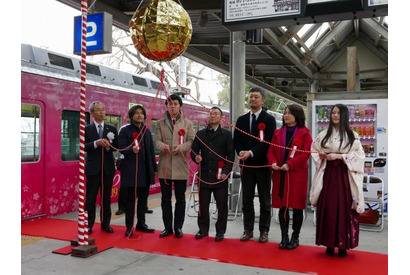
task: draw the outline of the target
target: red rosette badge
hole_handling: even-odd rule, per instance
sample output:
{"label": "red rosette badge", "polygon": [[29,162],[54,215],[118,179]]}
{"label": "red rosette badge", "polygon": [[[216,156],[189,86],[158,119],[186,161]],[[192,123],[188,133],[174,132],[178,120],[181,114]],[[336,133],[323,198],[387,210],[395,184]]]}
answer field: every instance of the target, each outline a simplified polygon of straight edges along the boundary
{"label": "red rosette badge", "polygon": [[259,133],[259,137],[260,141],[264,140],[264,131],[266,127],[265,123],[259,123],[258,125]]}
{"label": "red rosette badge", "polygon": [[134,140],[135,145],[139,150],[138,136],[140,135],[136,132],[135,131],[132,135],[132,136]]}
{"label": "red rosette badge", "polygon": [[184,129],[180,129],[178,132],[179,136],[180,136],[179,140],[179,144],[183,144],[184,143],[184,139],[185,131]]}
{"label": "red rosette badge", "polygon": [[296,139],[293,141],[293,145],[299,147],[301,147],[301,140],[300,139]]}
{"label": "red rosette badge", "polygon": [[217,180],[221,179],[222,169],[225,165],[225,162],[221,160],[218,162],[218,163],[217,179],[219,179]]}

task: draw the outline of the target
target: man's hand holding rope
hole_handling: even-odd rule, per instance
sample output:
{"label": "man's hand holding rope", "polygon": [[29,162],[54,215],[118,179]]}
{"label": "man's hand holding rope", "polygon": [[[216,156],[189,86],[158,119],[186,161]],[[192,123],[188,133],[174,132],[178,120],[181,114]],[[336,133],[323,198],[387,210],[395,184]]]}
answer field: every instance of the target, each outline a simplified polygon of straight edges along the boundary
{"label": "man's hand holding rope", "polygon": [[240,151],[238,158],[241,161],[246,161],[250,156],[251,158],[251,154],[250,151]]}

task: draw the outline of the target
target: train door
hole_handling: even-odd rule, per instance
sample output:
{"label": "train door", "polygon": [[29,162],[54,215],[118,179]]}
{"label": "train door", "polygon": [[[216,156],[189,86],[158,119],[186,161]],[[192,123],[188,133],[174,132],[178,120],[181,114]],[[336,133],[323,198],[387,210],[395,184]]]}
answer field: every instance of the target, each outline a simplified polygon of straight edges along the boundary
{"label": "train door", "polygon": [[24,219],[32,217],[40,216],[45,214],[44,207],[44,171],[45,167],[44,140],[44,103],[37,101],[26,101],[22,100],[21,103],[21,164],[21,218]]}

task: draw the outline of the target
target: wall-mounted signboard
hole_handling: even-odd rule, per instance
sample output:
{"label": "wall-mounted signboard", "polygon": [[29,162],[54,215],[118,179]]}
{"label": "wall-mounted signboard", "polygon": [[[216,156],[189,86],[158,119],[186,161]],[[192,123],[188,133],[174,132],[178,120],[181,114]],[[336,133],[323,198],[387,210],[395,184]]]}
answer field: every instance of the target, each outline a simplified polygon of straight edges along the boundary
{"label": "wall-mounted signboard", "polygon": [[387,8],[388,4],[388,0],[362,0],[364,1],[364,5],[365,9],[383,8]]}
{"label": "wall-mounted signboard", "polygon": [[267,28],[277,26],[285,26],[324,22],[359,19],[372,17],[387,16],[388,10],[387,0],[222,0],[222,23],[231,31],[236,31]]}
{"label": "wall-mounted signboard", "polygon": [[[87,15],[87,22],[86,45],[87,55],[99,54],[106,53],[111,53],[112,49],[112,15],[105,12],[92,14]],[[74,18],[74,54],[81,54],[82,21],[82,16],[78,16]]]}
{"label": "wall-mounted signboard", "polygon": [[251,20],[273,18],[280,18],[292,16],[297,16],[301,14],[302,0],[234,0],[224,0],[224,23],[236,22],[246,20]]}
{"label": "wall-mounted signboard", "polygon": [[349,12],[354,12],[358,11],[363,10],[363,5],[362,0],[307,0],[305,16],[316,16],[326,14],[331,14]]}

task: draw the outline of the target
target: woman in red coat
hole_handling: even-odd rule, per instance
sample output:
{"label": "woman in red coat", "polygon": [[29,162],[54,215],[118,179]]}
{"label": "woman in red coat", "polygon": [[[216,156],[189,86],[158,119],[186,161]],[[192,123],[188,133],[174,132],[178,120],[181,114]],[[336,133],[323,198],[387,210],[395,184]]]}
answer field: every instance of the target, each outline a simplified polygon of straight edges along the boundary
{"label": "woman in red coat", "polygon": [[[272,179],[273,184],[272,195],[272,208],[279,208],[279,218],[282,236],[279,248],[295,249],[299,244],[299,235],[303,220],[303,211],[306,206],[308,183],[308,161],[312,138],[309,129],[305,127],[305,116],[302,108],[297,105],[293,104],[286,107],[283,117],[283,126],[279,129],[275,130],[271,143],[275,145],[271,145],[267,154],[268,162],[273,170]],[[288,230],[289,226],[289,213],[288,208],[293,208],[293,222],[292,227],[293,231],[291,239],[289,242]],[[291,148],[290,150],[282,147]],[[280,144],[281,147],[275,146]],[[298,151],[304,150],[308,152]]]}

